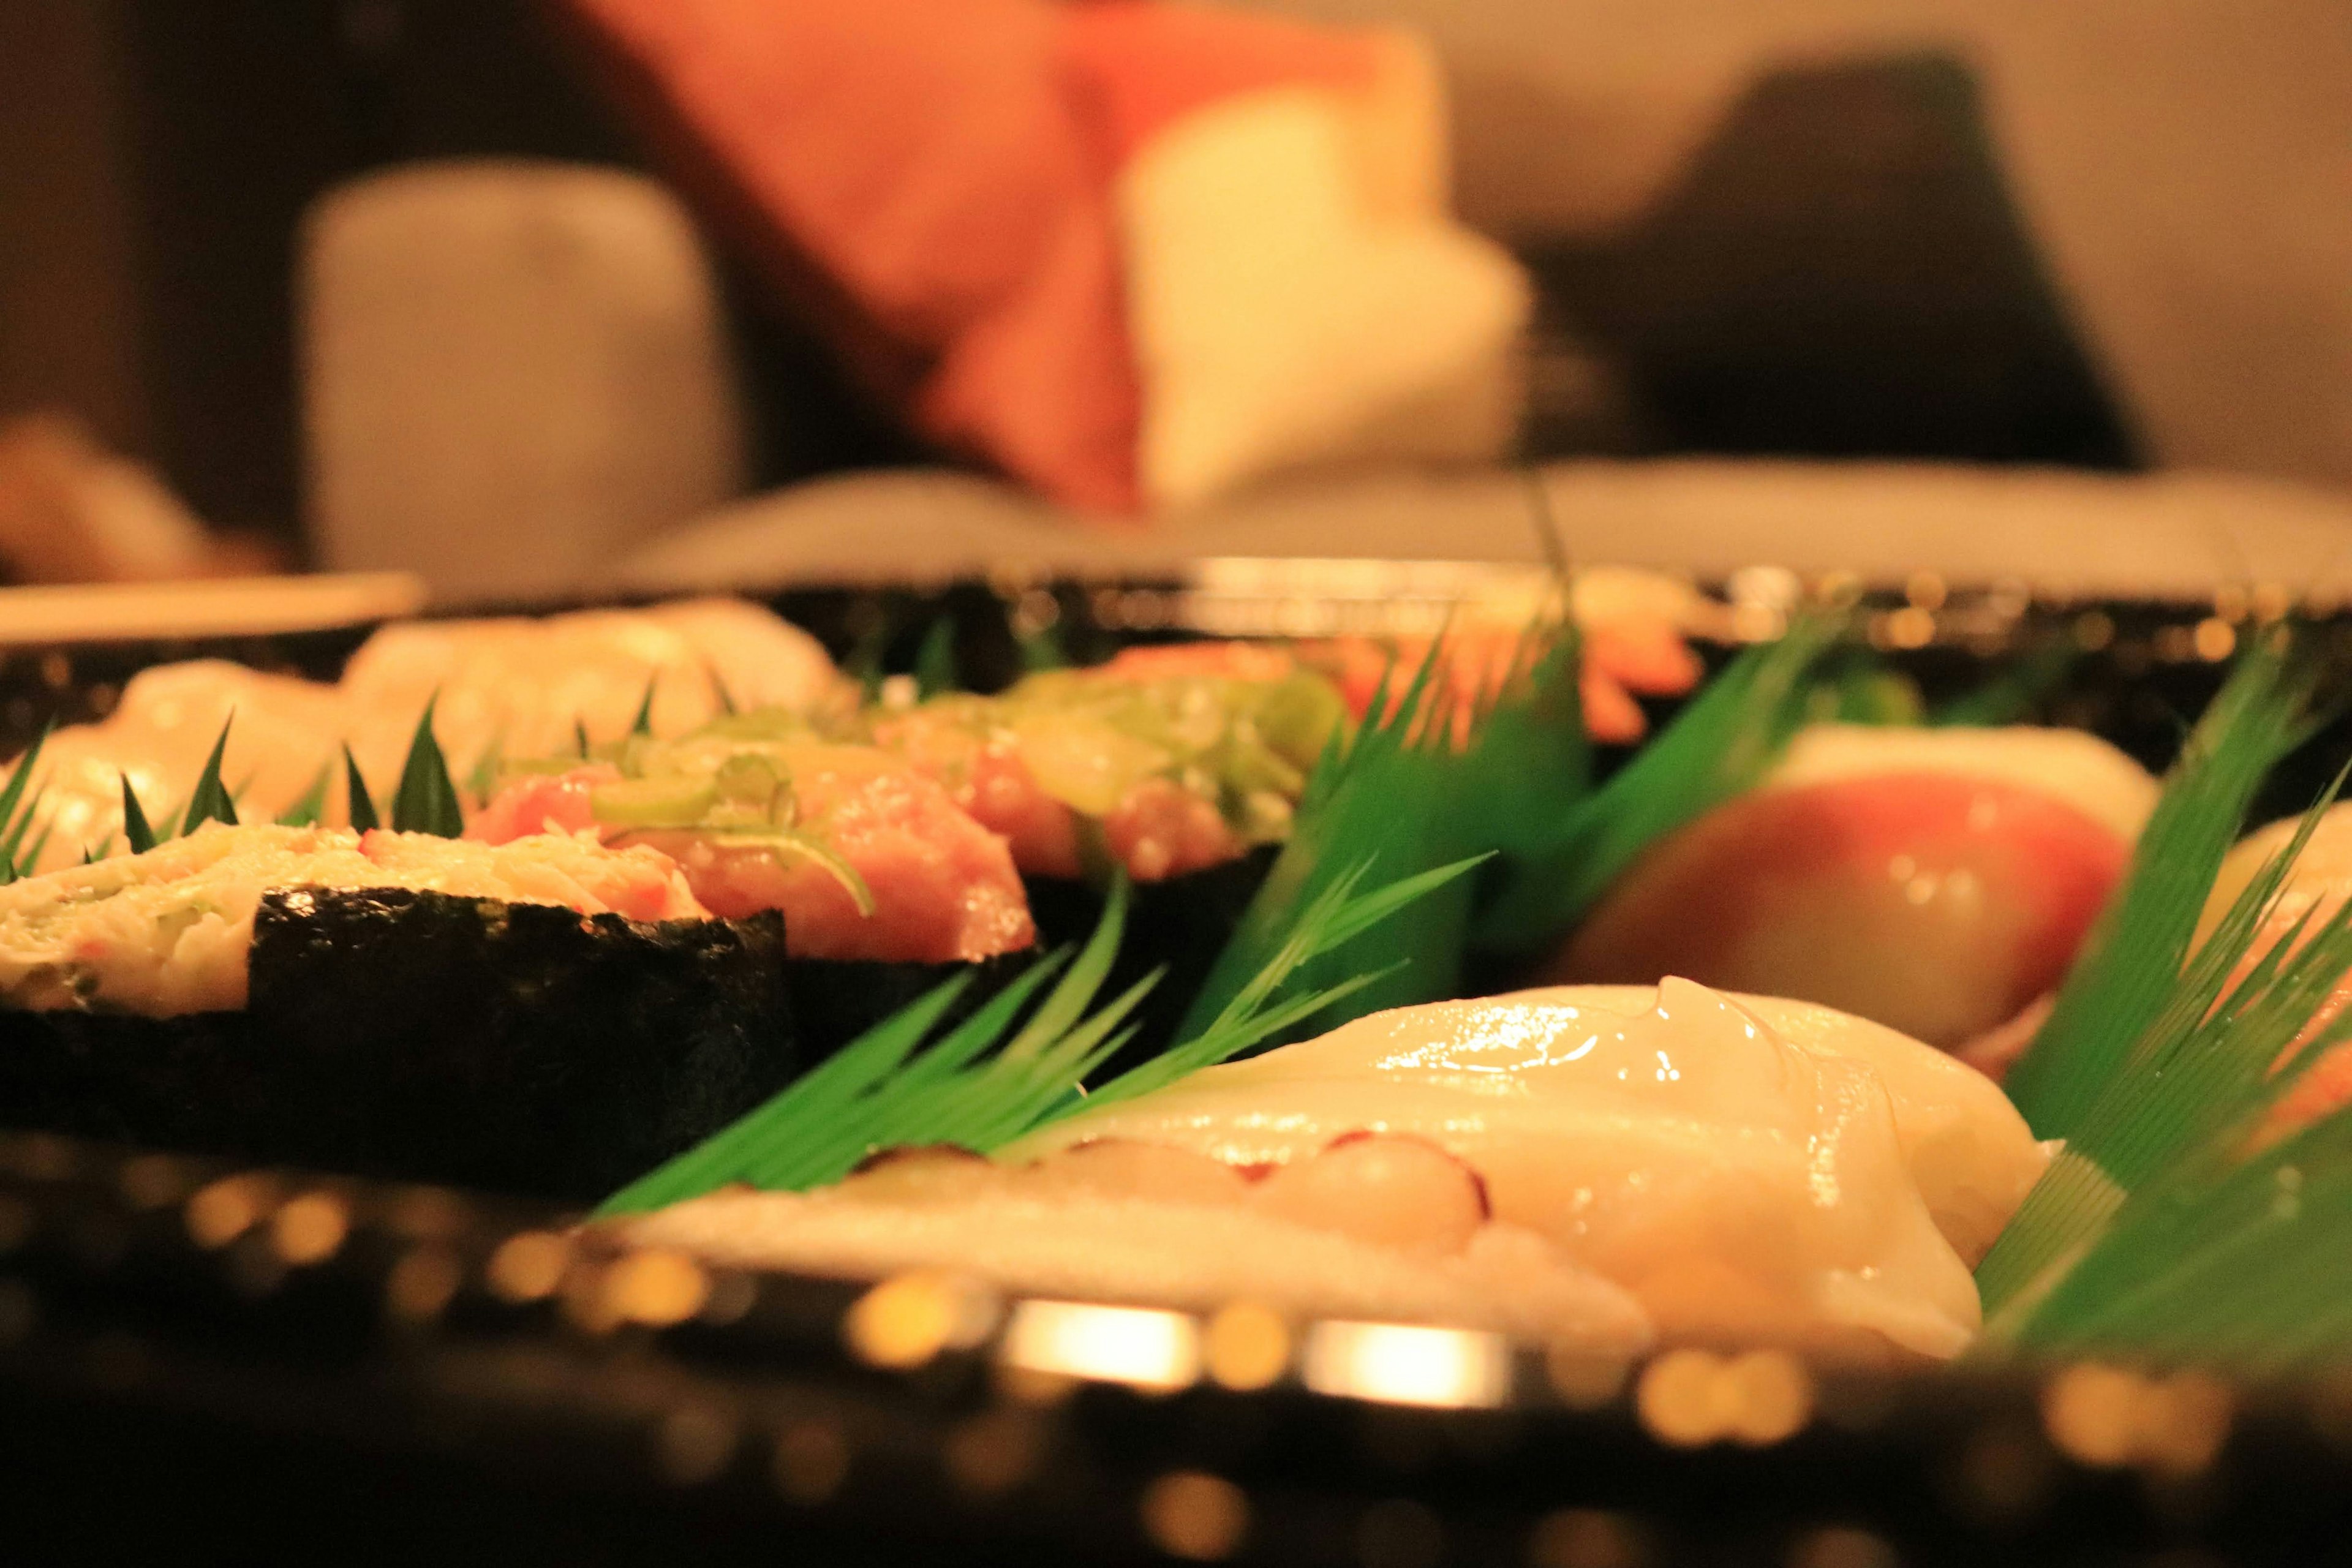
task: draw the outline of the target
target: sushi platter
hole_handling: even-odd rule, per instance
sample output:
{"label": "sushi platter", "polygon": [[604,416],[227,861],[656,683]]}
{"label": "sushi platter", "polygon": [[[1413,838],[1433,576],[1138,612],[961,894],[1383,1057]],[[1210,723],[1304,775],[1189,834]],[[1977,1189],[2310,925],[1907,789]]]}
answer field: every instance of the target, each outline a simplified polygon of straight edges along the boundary
{"label": "sushi platter", "polygon": [[2329,809],[2351,752],[2352,619],[2252,585],[2199,604],[2052,601],[2021,584],[1815,582],[1761,567],[1713,584],[1421,563],[1212,561],[1171,580],[804,587],[726,599],[0,647],[0,1387],[11,1511],[49,1560],[471,1557],[1137,1562],[1557,1564],[2313,1562],[2344,1536],[2352,1378],[2352,817]]}

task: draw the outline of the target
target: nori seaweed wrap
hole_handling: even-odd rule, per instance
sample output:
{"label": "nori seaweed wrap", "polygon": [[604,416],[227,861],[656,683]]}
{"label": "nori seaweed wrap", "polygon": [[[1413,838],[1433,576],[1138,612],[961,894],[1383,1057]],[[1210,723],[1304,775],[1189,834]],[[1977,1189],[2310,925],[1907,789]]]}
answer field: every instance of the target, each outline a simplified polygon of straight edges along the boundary
{"label": "nori seaweed wrap", "polygon": [[1005,845],[906,761],[878,749],[823,737],[798,715],[772,710],[728,717],[669,742],[640,735],[593,749],[590,756],[511,763],[503,786],[467,828],[470,836],[499,843],[519,833],[592,830],[610,845],[646,844],[674,858],[702,904],[724,917],[783,911],[799,1037],[812,1061],[830,1053],[943,979],[961,972],[1009,970],[1035,945],[1028,900]]}
{"label": "nori seaweed wrap", "polygon": [[1317,759],[1348,718],[1338,687],[1281,649],[1234,643],[1135,649],[1101,668],[1034,673],[997,697],[950,694],[868,720],[877,744],[904,755],[1012,846],[1043,943],[1082,942],[1100,915],[1110,873],[1123,871],[1133,887],[1127,937],[1113,983],[1121,986],[1163,965],[1169,973],[1141,1008],[1135,1053],[1168,1043],[1187,995],[1205,975],[1272,865]]}
{"label": "nori seaweed wrap", "polygon": [[0,1011],[0,1120],[15,1124],[273,1162],[588,1201],[706,1136],[784,1086],[795,1068],[779,918],[647,923],[550,905],[509,903],[412,889],[291,889],[266,892],[254,920],[247,1006],[166,1017],[77,1010]]}
{"label": "nori seaweed wrap", "polygon": [[[0,892],[0,1121],[263,1160],[584,1201],[703,1137],[786,1084],[796,1068],[781,917],[702,919],[665,861],[551,837],[494,849],[420,836],[215,826],[154,851],[29,879]],[[560,885],[573,901],[545,901]]]}

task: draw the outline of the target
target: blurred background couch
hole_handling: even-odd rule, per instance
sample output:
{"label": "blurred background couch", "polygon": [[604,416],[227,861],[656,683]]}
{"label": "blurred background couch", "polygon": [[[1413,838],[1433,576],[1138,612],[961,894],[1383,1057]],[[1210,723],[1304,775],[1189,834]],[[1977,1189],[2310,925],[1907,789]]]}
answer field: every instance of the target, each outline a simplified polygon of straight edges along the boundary
{"label": "blurred background couch", "polygon": [[[1297,0],[1300,16],[1408,22],[1433,39],[1452,94],[1455,197],[1465,219],[1512,247],[1539,285],[1518,457],[1551,476],[1552,510],[1578,553],[1719,570],[1748,562],[2022,574],[2112,588],[2187,588],[2232,575],[2312,581],[2352,562],[2352,14],[2333,0]],[[1294,479],[1138,534],[1087,527],[989,478],[949,468],[886,417],[646,174],[647,162],[530,6],[503,0],[0,0],[0,412],[60,407],[161,472],[203,517],[268,534],[322,566],[410,565],[459,597],[1033,561],[1131,566],[1197,550],[1528,558],[1537,551],[1525,483],[1507,472],[1348,474]]]}

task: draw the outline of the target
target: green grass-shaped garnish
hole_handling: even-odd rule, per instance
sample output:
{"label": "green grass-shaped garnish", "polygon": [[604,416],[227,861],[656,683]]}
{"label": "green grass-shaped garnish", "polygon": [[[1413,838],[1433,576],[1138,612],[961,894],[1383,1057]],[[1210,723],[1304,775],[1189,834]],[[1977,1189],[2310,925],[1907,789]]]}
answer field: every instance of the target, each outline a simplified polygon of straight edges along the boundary
{"label": "green grass-shaped garnish", "polygon": [[234,710],[226,717],[208,758],[188,798],[177,834],[184,837],[210,820],[234,826],[238,823],[234,799],[222,784],[221,773],[226,742],[234,719]]}
{"label": "green grass-shaped garnish", "polygon": [[1804,721],[1811,689],[1806,677],[1840,634],[1840,622],[1827,616],[1801,619],[1778,641],[1748,648],[1705,687],[1657,737],[1598,789],[1557,819],[1542,845],[1509,879],[1481,918],[1481,943],[1512,953],[1539,951],[1559,941],[1645,850],[1667,835],[1759,783]]}
{"label": "green grass-shaped garnish", "polygon": [[122,834],[131,855],[142,855],[152,850],[160,840],[150,824],[127,775],[121,776],[121,793]]}
{"label": "green grass-shaped garnish", "polygon": [[914,670],[918,699],[924,699],[961,689],[956,647],[956,627],[952,619],[943,615],[932,621],[919,647]]}
{"label": "green grass-shaped garnish", "polygon": [[2271,1103],[2318,1054],[2306,1048],[2273,1071],[2331,987],[2352,963],[2352,903],[2314,926],[2309,910],[2251,967],[2247,962],[2291,869],[2336,792],[2332,788],[2304,819],[2291,841],[2263,865],[2162,994],[2160,1007],[2082,1115],[2048,1171],[1979,1268],[1979,1287],[1988,1314],[1998,1318],[2021,1300],[2037,1300],[2063,1267],[2095,1241],[2122,1202]]}
{"label": "green grass-shaped garnish", "polygon": [[303,795],[274,819],[278,826],[303,827],[317,826],[323,818],[334,765],[331,761],[321,764]]}
{"label": "green grass-shaped garnish", "polygon": [[[986,1153],[1079,1109],[1134,1096],[1252,1047],[1336,1002],[1365,979],[1279,1000],[1294,971],[1468,869],[1465,863],[1362,894],[1346,879],[1304,910],[1270,962],[1206,1029],[1188,1034],[1168,1052],[1085,1095],[1084,1079],[1133,1037],[1129,1020],[1159,975],[1149,975],[1099,1008],[1094,1003],[1116,956],[1128,904],[1125,882],[1116,881],[1097,931],[1074,960],[1060,952],[1041,960],[968,1018],[924,1048],[939,1023],[970,983],[969,975],[951,980],[868,1031],[752,1112],[613,1195],[596,1212],[606,1216],[646,1212],[739,1182],[767,1190],[801,1190],[837,1181],[870,1153],[897,1145],[948,1143]],[[1058,973],[1017,1033],[1014,1022]]]}
{"label": "green grass-shaped garnish", "polygon": [[41,755],[53,728],[46,723],[35,741],[17,762],[5,785],[0,785],[0,885],[5,885],[31,873],[48,836],[45,830],[27,852],[19,853],[35,818],[45,790],[31,785]]}
{"label": "green grass-shaped garnish", "polygon": [[2039,1136],[2068,1137],[2172,998],[2202,906],[2263,776],[2308,733],[2304,716],[2314,685],[2308,667],[2266,641],[2244,653],[2189,735],[2136,848],[2132,862],[2061,986],[2053,1013],[2007,1078],[2005,1087]]}
{"label": "green grass-shaped garnish", "polygon": [[381,817],[349,745],[344,743],[342,750],[347,793],[347,815],[352,829],[362,833],[376,829],[381,826]]}
{"label": "green grass-shaped garnish", "polygon": [[391,826],[394,832],[419,833],[451,838],[461,837],[465,827],[461,804],[432,728],[436,698],[428,700],[414,734],[392,805]]}
{"label": "green grass-shaped garnish", "polygon": [[[1338,887],[1363,880],[1402,880],[1466,861],[1493,861],[1486,882],[1523,875],[1589,790],[1591,753],[1580,701],[1580,650],[1563,584],[1552,605],[1517,639],[1498,678],[1465,697],[1451,665],[1455,649],[1442,637],[1399,687],[1394,668],[1383,677],[1356,732],[1334,734],[1303,791],[1289,839],[1187,1015],[1187,1027],[1204,1030],[1268,966],[1301,912]],[[1347,946],[1299,965],[1289,984],[1304,991],[1370,975],[1324,1022],[1458,994],[1482,882],[1451,879]]]}

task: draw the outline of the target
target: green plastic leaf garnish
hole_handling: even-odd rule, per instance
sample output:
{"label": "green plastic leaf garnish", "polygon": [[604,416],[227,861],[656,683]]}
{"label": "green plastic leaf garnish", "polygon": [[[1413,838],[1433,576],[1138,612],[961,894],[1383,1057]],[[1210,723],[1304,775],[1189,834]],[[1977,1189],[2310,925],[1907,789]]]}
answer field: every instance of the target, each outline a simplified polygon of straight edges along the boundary
{"label": "green plastic leaf garnish", "polygon": [[362,833],[379,828],[381,821],[377,809],[347,742],[342,748],[348,802],[348,816],[351,827],[355,831]]}
{"label": "green plastic leaf garnish", "polygon": [[1747,649],[1703,689],[1656,738],[1559,822],[1549,843],[1506,885],[1481,917],[1481,944],[1509,953],[1538,951],[1561,938],[1645,851],[1660,839],[1760,782],[1804,721],[1811,693],[1807,675],[1842,631],[1839,620],[1824,616],[1798,620],[1780,640]]}
{"label": "green plastic leaf garnish", "polygon": [[2083,657],[2082,650],[2070,640],[2056,641],[2011,658],[1991,678],[1929,711],[1927,722],[1937,726],[2000,726],[2025,722],[2050,697],[2059,690]]}
{"label": "green plastic leaf garnish", "polygon": [[437,697],[427,702],[413,738],[392,806],[391,826],[395,832],[428,834],[447,838],[459,837],[465,830],[462,807],[431,725]]}
{"label": "green plastic leaf garnish", "polygon": [[857,683],[866,702],[872,702],[878,697],[885,677],[884,665],[890,639],[889,618],[876,605],[872,617],[860,631],[856,643],[842,664],[844,673]]}
{"label": "green plastic leaf garnish", "polygon": [[[878,1149],[947,1142],[985,1153],[1110,1096],[1120,1099],[1247,1049],[1328,1005],[1365,979],[1273,1003],[1298,964],[1334,949],[1408,900],[1469,869],[1465,864],[1404,887],[1358,894],[1347,879],[1307,909],[1266,971],[1256,976],[1210,1030],[1186,1038],[1164,1057],[1113,1081],[1090,1097],[1080,1091],[1086,1077],[1133,1037],[1129,1016],[1160,976],[1150,974],[1100,1007],[1094,1000],[1109,973],[1123,930],[1129,895],[1123,879],[1115,882],[1096,931],[1074,962],[1058,953],[1044,959],[926,1049],[923,1044],[969,984],[969,975],[951,980],[872,1028],[752,1112],[612,1196],[596,1211],[601,1217],[643,1213],[740,1182],[768,1190],[802,1190],[839,1180]],[[1013,1026],[1024,1006],[1057,971],[1060,976],[1017,1033]]]}
{"label": "green plastic leaf garnish", "polygon": [[17,853],[38,808],[44,789],[29,789],[34,773],[53,727],[47,723],[14,768],[5,785],[0,787],[0,885],[5,885],[29,874],[32,865],[37,862],[40,846],[20,858]]}
{"label": "green plastic leaf garnish", "polygon": [[238,823],[234,800],[223,784],[221,775],[226,744],[234,719],[233,710],[226,720],[206,763],[189,796],[178,831],[179,837],[189,834],[206,822],[214,820],[233,827]]}
{"label": "green plastic leaf garnish", "polygon": [[926,699],[961,689],[956,651],[956,628],[952,620],[943,616],[931,622],[919,648],[914,672],[919,698]]}
{"label": "green plastic leaf garnish", "polygon": [[158,839],[144,813],[126,774],[121,776],[123,834],[131,855],[142,855],[155,848]]}
{"label": "green plastic leaf garnish", "polygon": [[1017,647],[1024,670],[1032,673],[1069,668],[1072,662],[1053,626],[1042,626],[1018,633]]}
{"label": "green plastic leaf garnish", "polygon": [[649,677],[639,706],[632,721],[629,732],[633,735],[651,736],[653,732],[651,722],[651,711],[659,678],[658,671]]}
{"label": "green plastic leaf garnish", "polygon": [[302,796],[276,818],[277,825],[296,827],[314,827],[322,820],[333,769],[331,761],[322,763]]}
{"label": "green plastic leaf garnish", "polygon": [[2309,731],[2303,717],[2314,689],[2311,670],[2268,641],[2244,653],[2189,735],[2137,846],[2128,871],[2112,895],[2063,982],[2050,1016],[2005,1080],[2005,1088],[2040,1137],[2067,1138],[2171,999],[2209,891],[2263,777]]}

